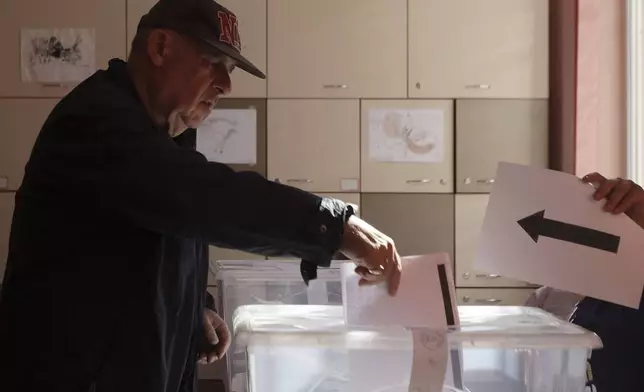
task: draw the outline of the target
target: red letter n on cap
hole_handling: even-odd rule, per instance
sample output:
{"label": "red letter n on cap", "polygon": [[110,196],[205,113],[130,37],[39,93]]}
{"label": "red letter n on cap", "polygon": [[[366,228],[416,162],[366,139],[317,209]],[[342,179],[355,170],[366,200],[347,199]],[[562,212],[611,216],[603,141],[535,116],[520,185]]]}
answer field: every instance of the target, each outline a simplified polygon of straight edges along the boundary
{"label": "red letter n on cap", "polygon": [[220,38],[219,36],[220,41],[228,44],[234,47],[238,51],[242,50],[241,49],[240,37],[238,29],[238,22],[236,16],[223,11],[218,11],[218,16],[220,23],[221,31]]}

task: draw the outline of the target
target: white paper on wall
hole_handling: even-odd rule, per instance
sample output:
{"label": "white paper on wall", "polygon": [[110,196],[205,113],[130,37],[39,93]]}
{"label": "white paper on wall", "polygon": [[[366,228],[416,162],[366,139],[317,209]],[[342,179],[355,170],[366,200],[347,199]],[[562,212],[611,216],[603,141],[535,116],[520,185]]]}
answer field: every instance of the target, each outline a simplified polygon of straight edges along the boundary
{"label": "white paper on wall", "polygon": [[22,81],[46,84],[75,84],[82,81],[93,74],[96,69],[96,59],[95,30],[91,28],[56,28],[30,29],[26,28],[21,30],[21,67]]}
{"label": "white paper on wall", "polygon": [[230,164],[240,164],[255,165],[257,161],[257,111],[253,108],[247,109],[215,109],[197,130],[197,150],[205,156],[209,161]]}
{"label": "white paper on wall", "polygon": [[441,163],[444,158],[444,111],[439,109],[371,109],[368,114],[369,140],[369,151],[370,159],[381,162],[398,162]]}

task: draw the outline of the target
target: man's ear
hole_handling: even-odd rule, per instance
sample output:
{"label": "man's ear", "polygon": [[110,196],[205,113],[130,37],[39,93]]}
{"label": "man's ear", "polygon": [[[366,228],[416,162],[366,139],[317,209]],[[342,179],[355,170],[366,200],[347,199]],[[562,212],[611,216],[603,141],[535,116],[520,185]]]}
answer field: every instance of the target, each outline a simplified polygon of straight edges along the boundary
{"label": "man's ear", "polygon": [[148,37],[147,46],[147,51],[151,62],[156,66],[162,66],[165,60],[169,54],[169,46],[170,36],[165,30],[156,29],[151,31]]}

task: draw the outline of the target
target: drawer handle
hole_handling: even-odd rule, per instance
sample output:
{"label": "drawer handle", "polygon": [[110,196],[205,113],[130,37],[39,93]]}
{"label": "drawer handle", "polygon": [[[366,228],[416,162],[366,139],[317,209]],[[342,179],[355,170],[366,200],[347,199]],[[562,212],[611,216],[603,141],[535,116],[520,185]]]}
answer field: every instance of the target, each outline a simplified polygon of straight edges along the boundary
{"label": "drawer handle", "polygon": [[344,84],[326,84],[322,87],[329,89],[347,89],[348,87],[348,85]]}
{"label": "drawer handle", "polygon": [[427,184],[432,182],[432,180],[430,179],[414,179],[410,180],[405,181],[409,184]]}
{"label": "drawer handle", "polygon": [[313,183],[313,180],[307,179],[287,179],[287,182],[292,183]]}
{"label": "drawer handle", "polygon": [[487,84],[472,84],[470,85],[466,85],[465,88],[468,89],[475,89],[486,90],[491,89],[491,85]]}
{"label": "drawer handle", "polygon": [[489,179],[479,179],[478,178],[477,183],[482,184],[493,184],[495,183],[495,179],[493,178]]}
{"label": "drawer handle", "polygon": [[483,303],[487,304],[498,303],[502,302],[502,300],[498,299],[491,298],[487,299],[476,299],[475,302],[478,303]]}
{"label": "drawer handle", "polygon": [[500,275],[496,274],[477,274],[476,277],[479,278],[493,279],[497,279],[501,277]]}

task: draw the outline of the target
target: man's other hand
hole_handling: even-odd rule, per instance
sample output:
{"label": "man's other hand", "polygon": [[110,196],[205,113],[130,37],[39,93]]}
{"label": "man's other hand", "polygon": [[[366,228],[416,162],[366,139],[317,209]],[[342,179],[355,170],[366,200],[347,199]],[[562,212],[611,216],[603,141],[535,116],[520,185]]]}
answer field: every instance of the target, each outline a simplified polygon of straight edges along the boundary
{"label": "man's other hand", "polygon": [[605,203],[603,207],[604,211],[616,214],[624,213],[637,223],[640,227],[644,228],[644,191],[642,187],[632,181],[619,178],[611,179],[607,179],[602,175],[598,173],[591,173],[582,178],[583,182],[592,184],[595,188],[593,198],[598,201],[604,199]]}
{"label": "man's other hand", "polygon": [[223,357],[230,346],[231,342],[231,335],[227,325],[224,321],[217,313],[210,309],[204,309],[203,325],[205,333],[205,337],[208,344],[200,348],[198,363],[201,364],[209,364]]}

